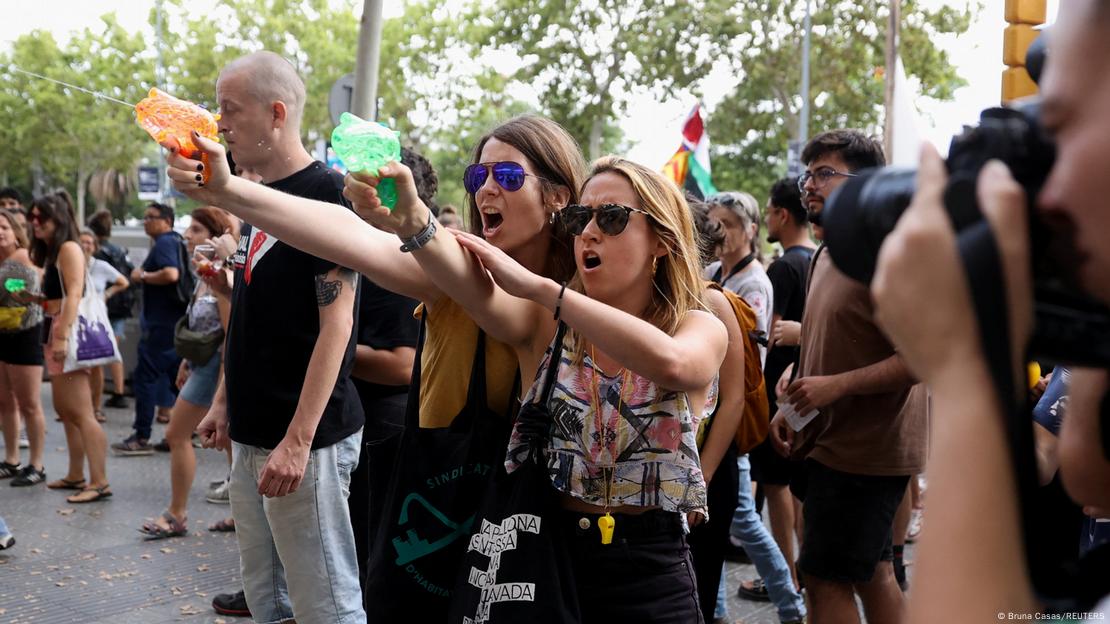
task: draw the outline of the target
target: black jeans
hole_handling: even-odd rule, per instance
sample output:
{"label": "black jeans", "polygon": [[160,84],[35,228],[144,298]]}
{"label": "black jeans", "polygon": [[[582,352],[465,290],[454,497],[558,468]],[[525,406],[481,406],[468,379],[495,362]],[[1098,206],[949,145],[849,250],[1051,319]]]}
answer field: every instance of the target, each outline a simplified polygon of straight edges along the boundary
{"label": "black jeans", "polygon": [[564,510],[557,519],[559,523],[558,537],[567,548],[573,565],[583,624],[613,624],[617,622],[635,622],[639,624],[705,624],[699,605],[691,557],[678,514],[656,510],[637,515],[614,514],[615,526],[612,544],[601,545],[596,514],[586,514]]}
{"label": "black jeans", "polygon": [[735,447],[730,445],[714,475],[707,492],[709,521],[692,529],[688,537],[697,581],[697,586],[703,618],[707,621],[712,621],[724,562],[724,556],[728,543],[731,523],[738,501],[738,479],[737,456]]}

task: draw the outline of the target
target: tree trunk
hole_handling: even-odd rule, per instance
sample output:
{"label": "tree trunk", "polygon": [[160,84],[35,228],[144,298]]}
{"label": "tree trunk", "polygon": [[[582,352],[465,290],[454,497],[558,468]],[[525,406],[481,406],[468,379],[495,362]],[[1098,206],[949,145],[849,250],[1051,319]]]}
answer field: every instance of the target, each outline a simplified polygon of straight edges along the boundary
{"label": "tree trunk", "polygon": [[85,223],[85,215],[86,195],[89,177],[91,176],[91,172],[89,172],[84,164],[79,164],[78,168],[76,188],[76,215],[78,228],[83,227]]}
{"label": "tree trunk", "polygon": [[589,157],[591,162],[601,157],[601,138],[604,120],[601,115],[597,115],[592,119],[589,141]]}

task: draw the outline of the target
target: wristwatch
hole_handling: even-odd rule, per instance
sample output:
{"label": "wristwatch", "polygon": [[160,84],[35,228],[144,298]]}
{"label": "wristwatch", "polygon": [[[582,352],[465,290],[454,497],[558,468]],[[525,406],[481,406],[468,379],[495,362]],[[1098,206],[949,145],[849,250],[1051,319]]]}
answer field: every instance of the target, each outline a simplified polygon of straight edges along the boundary
{"label": "wristwatch", "polygon": [[437,231],[437,223],[435,217],[429,212],[429,220],[427,226],[411,238],[402,238],[403,245],[400,247],[400,251],[407,253],[420,249],[429,243],[434,237]]}

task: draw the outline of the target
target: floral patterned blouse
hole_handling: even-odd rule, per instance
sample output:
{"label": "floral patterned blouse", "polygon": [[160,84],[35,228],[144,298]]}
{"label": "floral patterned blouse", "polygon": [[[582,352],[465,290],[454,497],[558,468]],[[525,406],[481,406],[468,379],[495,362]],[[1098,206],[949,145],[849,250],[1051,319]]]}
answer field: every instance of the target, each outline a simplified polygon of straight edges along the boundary
{"label": "floral patterned blouse", "polygon": [[[546,454],[550,477],[555,488],[587,503],[599,506],[657,506],[672,512],[696,511],[707,516],[706,488],[695,439],[700,421],[712,412],[717,400],[717,380],[713,384],[708,403],[701,411],[692,411],[687,393],[664,389],[649,380],[628,371],[611,377],[602,373],[588,354],[578,366],[572,362],[572,336],[568,333],[548,408],[553,419]],[[515,427],[509,445],[506,469],[512,473],[527,453],[527,445]],[[534,401],[552,353],[549,346],[525,402]]]}

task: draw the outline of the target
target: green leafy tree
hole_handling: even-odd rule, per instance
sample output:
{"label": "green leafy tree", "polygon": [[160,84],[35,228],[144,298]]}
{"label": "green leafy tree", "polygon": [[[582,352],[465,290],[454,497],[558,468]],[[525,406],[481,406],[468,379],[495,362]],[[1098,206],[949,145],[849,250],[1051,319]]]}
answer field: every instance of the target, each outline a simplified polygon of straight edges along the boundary
{"label": "green leafy tree", "polygon": [[[764,197],[774,180],[787,173],[787,141],[796,137],[802,103],[799,91],[805,0],[741,0],[736,7],[745,17],[740,34],[732,44],[729,55],[739,78],[739,85],[709,114],[709,133],[713,141],[712,157],[714,181],[717,188],[745,190]],[[889,3],[885,0],[837,0],[815,4],[812,22],[810,134],[841,127],[859,128],[878,135],[882,129],[884,92],[885,36]],[[908,75],[920,80],[923,96],[947,101],[964,84],[947,53],[935,45],[937,36],[965,33],[976,9],[973,5],[960,9],[919,0],[902,0],[900,53]]]}
{"label": "green leafy tree", "polygon": [[568,2],[561,0],[505,0],[489,6],[474,2],[468,19],[472,40],[488,49],[512,50],[524,63],[515,77],[538,90],[541,111],[565,125],[587,148],[591,159],[614,147],[620,136],[614,123],[633,100],[645,98],[665,99],[676,91],[692,87],[707,75],[735,37],[743,31],[746,18],[733,0],[691,0],[683,2],[652,0],[595,0],[588,2]]}

